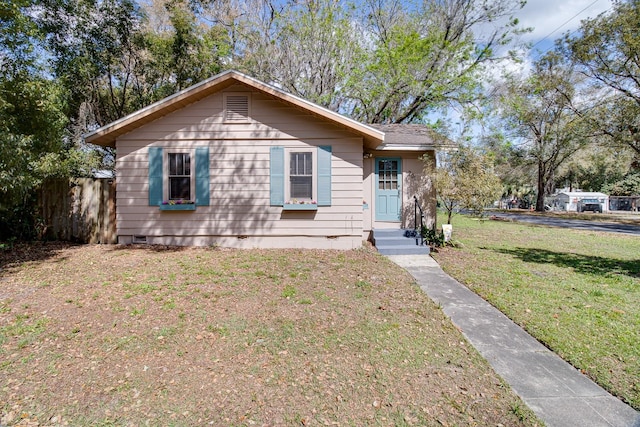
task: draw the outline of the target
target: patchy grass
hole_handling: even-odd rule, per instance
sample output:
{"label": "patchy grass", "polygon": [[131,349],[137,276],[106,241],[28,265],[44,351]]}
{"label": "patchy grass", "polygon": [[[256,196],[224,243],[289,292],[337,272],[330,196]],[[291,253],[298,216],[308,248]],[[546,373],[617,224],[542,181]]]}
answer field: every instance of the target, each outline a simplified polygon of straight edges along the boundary
{"label": "patchy grass", "polygon": [[454,223],[454,238],[462,243],[462,248],[446,248],[433,256],[447,272],[485,298],[542,342],[604,387],[636,408],[640,409],[640,288],[640,238],[621,234],[572,230],[493,221],[479,221],[458,215]]}
{"label": "patchy grass", "polygon": [[117,425],[230,426],[271,425],[311,426],[322,425],[414,425],[525,426],[540,425],[523,403],[511,392],[443,314],[416,286],[409,274],[369,249],[352,251],[226,250],[142,247],[43,245],[18,245],[0,259],[0,425],[44,425],[113,426]]}

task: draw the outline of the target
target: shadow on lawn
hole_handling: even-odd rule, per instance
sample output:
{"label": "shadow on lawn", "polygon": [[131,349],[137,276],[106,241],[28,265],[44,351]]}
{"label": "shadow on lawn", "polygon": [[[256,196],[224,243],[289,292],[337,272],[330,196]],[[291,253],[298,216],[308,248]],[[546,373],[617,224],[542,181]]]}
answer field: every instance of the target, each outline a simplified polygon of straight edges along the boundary
{"label": "shadow on lawn", "polygon": [[[82,248],[83,244],[60,241],[34,241],[32,242],[20,242],[16,243],[10,247],[0,249],[0,276],[12,268],[28,262],[39,262],[54,258],[59,262],[67,258],[66,256],[62,256],[61,252],[70,248]],[[108,249],[116,251],[125,250],[136,250],[152,252],[177,252],[186,250],[190,247],[159,245],[103,245]]]}
{"label": "shadow on lawn", "polygon": [[68,248],[81,246],[79,244],[57,241],[35,241],[33,242],[18,242],[8,248],[3,248],[0,252],[0,276],[8,269],[22,264],[27,262],[42,261],[59,256],[59,261],[66,257],[60,257],[60,252]]}
{"label": "shadow on lawn", "polygon": [[640,277],[640,259],[632,260],[624,260],[595,256],[551,251],[542,249],[530,248],[500,249],[496,248],[484,248],[488,250],[513,256],[518,258],[525,262],[545,264],[552,264],[561,267],[569,267],[578,272],[587,274],[608,275],[614,273],[621,274],[637,278]]}

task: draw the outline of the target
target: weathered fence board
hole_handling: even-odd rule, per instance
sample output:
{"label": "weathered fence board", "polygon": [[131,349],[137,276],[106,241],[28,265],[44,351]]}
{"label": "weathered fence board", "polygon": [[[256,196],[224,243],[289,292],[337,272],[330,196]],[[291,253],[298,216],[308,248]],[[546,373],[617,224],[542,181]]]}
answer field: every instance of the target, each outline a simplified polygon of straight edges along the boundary
{"label": "weathered fence board", "polygon": [[68,180],[49,180],[44,183],[39,194],[39,209],[43,224],[43,237],[49,239],[70,241],[86,243],[116,243],[117,236],[116,231],[115,198],[116,190],[115,179],[105,179],[81,178]]}

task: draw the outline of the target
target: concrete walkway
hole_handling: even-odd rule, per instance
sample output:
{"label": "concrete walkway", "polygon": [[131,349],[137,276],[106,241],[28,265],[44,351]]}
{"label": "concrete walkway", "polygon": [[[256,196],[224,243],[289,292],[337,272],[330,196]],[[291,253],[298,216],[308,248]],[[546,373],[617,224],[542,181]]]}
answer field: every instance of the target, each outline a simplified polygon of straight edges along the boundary
{"label": "concrete walkway", "polygon": [[640,427],[640,413],[611,395],[545,347],[487,302],[443,272],[437,263],[429,255],[391,255],[387,257],[409,272],[427,295],[442,307],[445,314],[459,327],[470,342],[533,411],[550,427]]}

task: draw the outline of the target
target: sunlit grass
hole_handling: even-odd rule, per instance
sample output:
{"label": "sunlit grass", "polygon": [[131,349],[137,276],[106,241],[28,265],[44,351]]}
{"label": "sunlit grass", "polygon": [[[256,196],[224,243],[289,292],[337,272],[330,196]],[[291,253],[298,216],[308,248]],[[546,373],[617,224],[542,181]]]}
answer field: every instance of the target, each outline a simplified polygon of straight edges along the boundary
{"label": "sunlit grass", "polygon": [[637,236],[542,227],[495,221],[479,221],[458,215],[454,220],[454,238],[463,244],[461,248],[443,250],[434,256],[447,272],[485,298],[562,357],[594,379],[601,385],[622,398],[636,408],[640,408],[640,287],[640,240]]}

